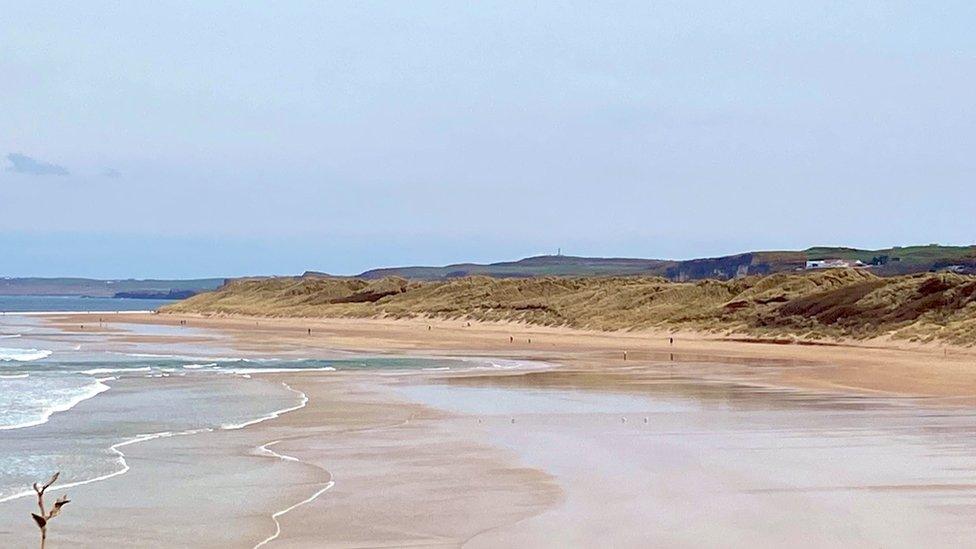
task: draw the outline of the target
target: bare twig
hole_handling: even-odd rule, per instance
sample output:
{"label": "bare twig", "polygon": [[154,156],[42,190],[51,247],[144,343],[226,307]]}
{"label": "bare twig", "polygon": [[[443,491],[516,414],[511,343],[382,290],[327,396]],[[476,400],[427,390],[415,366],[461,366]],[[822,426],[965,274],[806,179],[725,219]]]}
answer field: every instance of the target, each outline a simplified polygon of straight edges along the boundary
{"label": "bare twig", "polygon": [[48,522],[59,514],[63,506],[70,502],[66,494],[61,496],[55,501],[50,510],[46,509],[44,501],[44,493],[49,488],[58,480],[61,472],[56,472],[47,482],[42,485],[34,483],[33,488],[37,495],[37,501],[40,513],[32,513],[31,515],[41,532],[41,541],[40,545],[41,549],[45,549]]}

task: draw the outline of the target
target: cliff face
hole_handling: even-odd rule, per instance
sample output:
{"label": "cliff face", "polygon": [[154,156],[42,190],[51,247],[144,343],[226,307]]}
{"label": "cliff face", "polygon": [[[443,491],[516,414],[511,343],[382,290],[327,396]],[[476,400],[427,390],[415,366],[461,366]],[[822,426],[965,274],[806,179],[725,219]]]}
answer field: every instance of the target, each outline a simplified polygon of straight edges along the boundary
{"label": "cliff face", "polygon": [[887,335],[916,340],[938,339],[966,345],[976,344],[976,277],[947,273],[881,278],[863,270],[851,269],[752,276],[726,281],[673,282],[661,277],[551,277],[504,279],[485,277],[466,277],[444,281],[412,282],[399,278],[369,280],[316,277],[236,280],[217,290],[165,307],[162,312],[308,317],[412,317],[419,316],[527,323],[604,330],[627,330],[651,328],[683,329],[777,337],[824,338],[867,338]]}
{"label": "cliff face", "polygon": [[806,262],[806,254],[802,252],[754,252],[716,258],[698,259],[682,261],[666,269],[665,276],[671,280],[682,281],[710,279],[726,280],[752,275],[765,275],[778,272],[785,272],[803,270]]}

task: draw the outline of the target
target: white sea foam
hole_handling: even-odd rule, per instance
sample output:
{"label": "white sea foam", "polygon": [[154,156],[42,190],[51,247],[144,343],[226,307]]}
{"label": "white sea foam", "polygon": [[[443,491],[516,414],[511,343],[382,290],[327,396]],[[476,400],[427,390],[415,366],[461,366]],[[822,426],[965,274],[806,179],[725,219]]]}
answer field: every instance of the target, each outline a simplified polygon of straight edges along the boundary
{"label": "white sea foam", "polygon": [[238,375],[249,374],[276,373],[290,373],[313,372],[315,371],[326,372],[336,371],[336,368],[329,366],[324,367],[308,368],[240,368],[226,369],[222,371]]}
{"label": "white sea foam", "polygon": [[[105,383],[118,378],[114,375],[102,375],[94,378],[72,377],[67,378],[82,381],[91,381],[90,385],[79,387],[69,387],[57,396],[63,401],[47,405],[41,400],[43,408],[40,414],[34,413],[28,418],[10,418],[18,424],[0,427],[0,429],[14,429],[39,425],[48,421],[53,414],[68,410],[83,401],[109,389]],[[202,428],[175,432],[167,431],[140,435],[128,438],[109,447],[109,451],[115,456],[116,466],[110,472],[87,479],[52,487],[52,490],[59,490],[92,483],[122,475],[130,470],[122,449],[129,445],[159,438],[212,431],[216,428]],[[298,403],[250,420],[222,425],[218,429],[234,430],[239,429],[278,417],[286,413],[305,407],[308,402],[308,396],[282,382],[283,387],[297,396]],[[139,368],[94,368],[83,372],[90,375],[105,374],[109,373],[121,375],[137,371],[148,375],[152,370],[149,366]],[[32,495],[33,491],[28,490],[0,498],[0,503]],[[30,383],[22,379],[34,374],[19,374],[10,374],[17,378],[7,383]],[[46,379],[45,375],[39,375],[38,380],[43,383]],[[288,512],[291,508],[280,513]]]}
{"label": "white sea foam", "polygon": [[40,412],[37,417],[9,425],[0,425],[0,430],[10,430],[31,427],[46,423],[53,414],[69,410],[81,402],[110,389],[110,387],[101,382],[96,380],[95,382],[85,387],[81,388],[80,392],[71,396],[66,401],[49,403],[41,408]]}
{"label": "white sea foam", "polygon": [[29,377],[29,373],[23,373],[19,374],[5,375],[0,375],[0,379],[22,379],[27,378]]}
{"label": "white sea foam", "polygon": [[98,375],[110,373],[126,373],[147,372],[151,371],[151,367],[132,368],[98,368],[83,370],[77,373],[91,375]]}
{"label": "white sea foam", "polygon": [[[105,480],[124,474],[131,469],[125,458],[125,454],[119,449],[126,446],[155,439],[196,434],[215,431],[211,428],[199,428],[176,432],[168,431],[139,435],[110,446],[109,450],[116,455],[116,460],[119,465],[119,469],[110,473],[81,481],[53,486],[50,490],[62,490]],[[281,383],[286,389],[300,396],[300,403],[296,406],[285,408],[243,423],[222,425],[219,429],[230,430],[239,429],[278,417],[283,414],[305,407],[308,402],[308,397],[302,392],[294,389],[287,384]],[[315,494],[309,499],[276,514],[275,519],[299,506],[311,501],[333,485],[331,480],[327,486]],[[33,495],[33,491],[27,490],[0,499],[1,503],[28,496]],[[109,387],[99,383],[103,388],[97,392],[105,391]],[[265,452],[273,452],[266,448]],[[267,543],[263,541],[260,545]]]}
{"label": "white sea foam", "polygon": [[208,363],[196,364],[198,363],[184,364],[182,367],[185,369],[192,369],[211,368],[219,366],[216,362],[212,362]]}
{"label": "white sea foam", "polygon": [[275,440],[277,441],[270,442],[258,447],[258,451],[272,457],[275,457],[284,461],[299,462],[301,461],[294,457],[280,454],[270,449],[270,447],[279,444],[282,440]]}
{"label": "white sea foam", "polygon": [[553,364],[534,360],[521,360],[479,357],[458,357],[455,359],[464,362],[473,362],[479,364],[473,368],[483,370],[487,369],[500,370],[519,370],[534,371],[551,369],[555,367]]}
{"label": "white sea foam", "polygon": [[178,358],[189,358],[187,357],[181,357],[177,355],[164,354],[144,353],[124,353],[124,357],[125,356],[140,358],[171,358],[169,359]]}
{"label": "white sea foam", "polygon": [[47,357],[51,355],[53,351],[41,349],[26,349],[4,348],[0,348],[0,361],[10,361],[25,362],[39,360]]}
{"label": "white sea foam", "polygon": [[0,339],[10,339],[17,338],[21,337],[21,334],[17,333],[19,334],[0,334]]}
{"label": "white sea foam", "polygon": [[292,407],[282,409],[260,417],[256,419],[237,424],[223,424],[220,428],[224,430],[235,430],[276,418],[286,413],[300,409],[306,406],[309,400],[307,396],[304,392],[294,389],[286,383],[282,382],[282,385],[288,390],[296,394],[300,397],[300,403]]}
{"label": "white sea foam", "polygon": [[[324,486],[307,498],[286,508],[272,514],[272,519],[275,525],[275,532],[254,546],[254,549],[258,549],[263,546],[273,541],[279,537],[281,533],[280,517],[297,508],[312,502],[335,485],[334,479],[330,472],[330,480],[325,483]],[[283,461],[296,462],[300,462],[300,460],[292,456],[277,453],[269,448],[281,442],[279,440],[260,446],[258,449],[260,452]]]}
{"label": "white sea foam", "polygon": [[[110,446],[109,450],[116,455],[116,460],[120,468],[114,472],[81,481],[52,486],[49,491],[63,490],[104,480],[124,474],[131,469],[125,458],[125,454],[118,449],[120,448],[137,443],[160,438],[188,435],[213,431],[208,428],[202,428],[176,432],[169,431],[147,434],[142,434]],[[33,490],[27,490],[0,499],[1,503],[29,496],[34,494]]]}
{"label": "white sea foam", "polygon": [[[109,352],[113,354],[136,358],[146,358],[184,360],[193,364],[207,362],[205,363],[215,362],[219,363],[236,362],[252,362],[252,360],[243,357],[197,356],[173,354],[151,353],[125,353]],[[263,359],[263,361],[276,361],[280,359],[270,358],[268,359]]]}

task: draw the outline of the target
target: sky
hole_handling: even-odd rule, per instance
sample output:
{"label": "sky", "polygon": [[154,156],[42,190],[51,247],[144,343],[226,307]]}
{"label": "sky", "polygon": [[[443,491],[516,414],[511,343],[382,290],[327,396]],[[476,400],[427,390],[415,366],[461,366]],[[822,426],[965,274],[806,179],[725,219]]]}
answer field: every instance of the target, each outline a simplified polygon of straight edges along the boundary
{"label": "sky", "polygon": [[185,277],[299,273],[308,269],[346,275],[379,266],[505,260],[548,253],[681,259],[761,249],[801,249],[815,245],[971,244],[976,240],[976,2],[276,2],[87,2],[6,2],[0,14],[0,276]]}

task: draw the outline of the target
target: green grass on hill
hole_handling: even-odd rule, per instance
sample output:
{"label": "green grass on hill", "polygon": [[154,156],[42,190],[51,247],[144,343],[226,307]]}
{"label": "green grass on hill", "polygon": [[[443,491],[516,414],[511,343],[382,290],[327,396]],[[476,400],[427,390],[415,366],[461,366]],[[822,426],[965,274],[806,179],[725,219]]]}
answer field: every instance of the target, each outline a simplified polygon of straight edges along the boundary
{"label": "green grass on hill", "polygon": [[504,279],[479,276],[439,281],[419,282],[393,277],[371,280],[313,277],[236,280],[217,290],[165,307],[162,312],[249,315],[280,317],[433,317],[463,320],[507,321],[598,330],[683,329],[755,336],[818,339],[892,337],[920,341],[941,340],[963,345],[976,344],[976,277],[949,273],[932,273],[895,277],[879,277],[862,268],[753,276],[727,281],[674,282],[660,277],[547,277]]}

